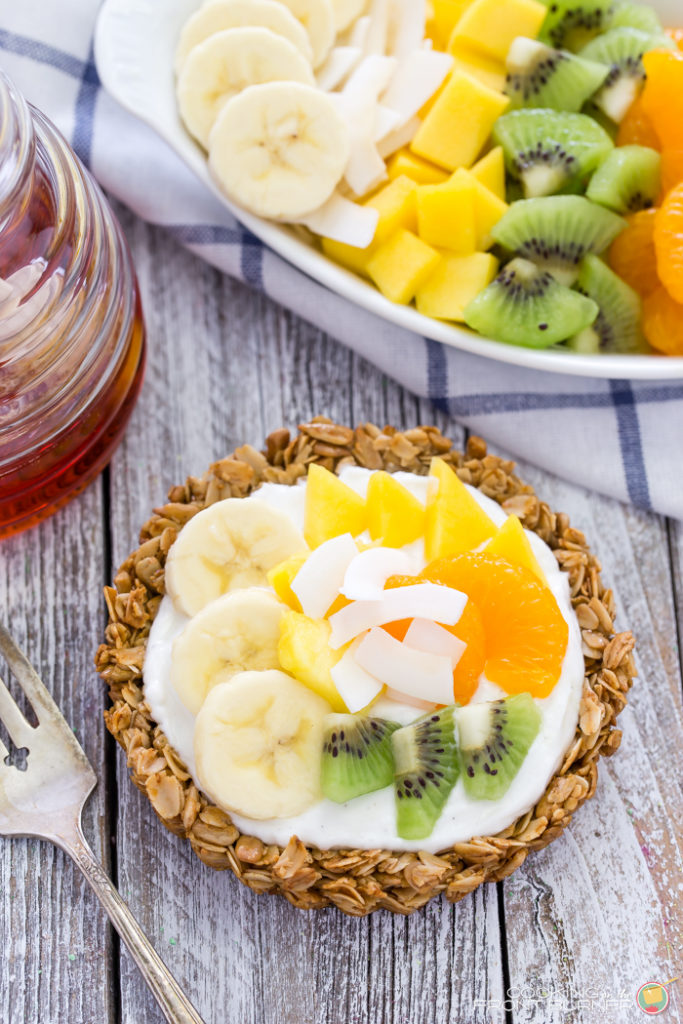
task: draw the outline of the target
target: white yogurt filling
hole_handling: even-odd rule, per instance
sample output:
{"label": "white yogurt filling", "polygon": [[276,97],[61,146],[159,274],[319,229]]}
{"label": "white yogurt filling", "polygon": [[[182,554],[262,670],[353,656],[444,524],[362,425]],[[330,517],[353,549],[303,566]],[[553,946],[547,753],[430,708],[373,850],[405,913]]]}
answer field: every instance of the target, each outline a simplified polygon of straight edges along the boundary
{"label": "white yogurt filling", "polygon": [[[366,849],[423,850],[434,853],[477,836],[495,835],[533,807],[560,766],[576,730],[584,675],[584,665],[579,627],[570,600],[568,580],[547,545],[533,532],[525,531],[568,626],[568,644],[559,681],[547,698],[535,700],[542,717],[539,732],[514,780],[502,798],[494,801],[476,800],[466,794],[462,779],[458,780],[429,838],[409,841],[397,836],[394,792],[391,786],[340,805],[325,798],[296,817],[256,821],[230,812],[237,828],[266,842],[285,846],[293,834],[307,844],[322,849],[341,847]],[[149,635],[144,666],[144,693],[154,718],[185,763],[198,787],[193,747],[194,717],[178,696],[170,681],[172,643],[190,620],[176,611],[169,596],[163,598]],[[294,486],[265,483],[253,495],[287,515],[303,533],[305,480]],[[422,714],[415,707],[380,698],[372,707],[372,713],[407,725]],[[371,472],[359,467],[345,467],[339,475],[343,481],[364,497]],[[427,494],[428,478],[399,472],[394,476],[424,504]],[[497,526],[505,522],[506,514],[499,505],[474,488],[467,488]],[[507,695],[483,675],[471,702],[496,699]],[[407,548],[425,565],[423,540],[418,540]]]}

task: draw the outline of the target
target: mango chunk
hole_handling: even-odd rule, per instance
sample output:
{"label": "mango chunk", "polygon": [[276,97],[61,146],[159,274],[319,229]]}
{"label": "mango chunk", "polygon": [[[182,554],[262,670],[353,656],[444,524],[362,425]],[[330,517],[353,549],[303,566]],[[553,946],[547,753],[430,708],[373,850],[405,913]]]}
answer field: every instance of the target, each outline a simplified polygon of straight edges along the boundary
{"label": "mango chunk", "polygon": [[548,582],[535,556],[528,538],[517,516],[512,513],[484,549],[486,554],[503,558],[512,563],[529,569],[539,578],[544,585]]}
{"label": "mango chunk", "polygon": [[368,524],[370,535],[373,540],[381,539],[386,547],[401,547],[414,541],[423,534],[425,525],[425,508],[411,492],[387,472],[377,471],[370,478],[367,495]]}
{"label": "mango chunk", "polygon": [[496,526],[469,492],[453,470],[441,458],[433,458],[429,473],[438,483],[435,493],[431,494],[427,503],[425,539],[425,554],[428,563],[437,558],[459,554],[477,547],[497,534]]}
{"label": "mango chunk", "polygon": [[431,9],[428,13],[428,27],[429,33],[438,49],[444,49],[456,24],[472,0],[431,0]]}
{"label": "mango chunk", "polygon": [[410,147],[412,152],[440,166],[453,171],[460,167],[468,167],[475,161],[491,131],[493,124],[510,103],[508,97],[491,89],[464,72],[458,71],[452,75],[412,140]]}
{"label": "mango chunk", "polygon": [[293,580],[308,557],[308,553],[299,553],[291,556],[271,569],[267,574],[268,581],[279,599],[293,610],[301,612],[302,608],[298,598],[291,588]]}
{"label": "mango chunk", "polygon": [[474,253],[476,246],[475,194],[476,180],[472,180],[451,178],[446,184],[436,186],[432,185],[420,186],[417,192],[417,212],[419,237],[431,245],[444,248],[460,254]]}
{"label": "mango chunk", "polygon": [[415,231],[417,227],[416,212],[416,184],[411,178],[401,173],[362,204],[379,211],[379,219],[373,240],[369,246],[363,249],[327,238],[322,239],[322,249],[329,257],[360,274],[368,276],[367,265],[380,244],[400,228]]}
{"label": "mango chunk", "polygon": [[491,283],[498,271],[498,260],[489,253],[476,252],[465,256],[443,253],[441,262],[434,273],[418,291],[415,298],[417,308],[420,313],[434,318],[464,322],[464,307]]}
{"label": "mango chunk", "polygon": [[506,69],[503,63],[479,52],[471,47],[466,45],[453,34],[449,39],[446,49],[454,57],[454,70],[461,70],[473,77],[489,88],[502,93],[504,89],[506,77]]}
{"label": "mango chunk", "polygon": [[330,471],[318,465],[314,464],[309,467],[305,500],[304,525],[304,537],[310,548],[314,549],[327,540],[348,532],[354,537],[364,532],[367,526],[367,516],[365,500]]}
{"label": "mango chunk", "polygon": [[387,170],[391,181],[400,176],[406,176],[417,184],[441,184],[449,179],[448,173],[435,165],[411,153],[406,147],[395,153],[388,161]]}
{"label": "mango chunk", "polygon": [[506,198],[504,154],[502,147],[496,147],[483,157],[470,169],[470,173],[483,185],[496,196],[504,202]]}
{"label": "mango chunk", "polygon": [[507,0],[503,3],[498,0],[473,0],[457,23],[450,41],[464,44],[504,62],[513,40],[518,36],[536,38],[549,9],[546,5],[535,0]]}
{"label": "mango chunk", "polygon": [[390,239],[380,245],[369,262],[367,269],[370,276],[382,293],[393,302],[405,304],[410,302],[418,289],[438,265],[439,254],[413,233],[404,229],[399,229]]}
{"label": "mango chunk", "polygon": [[448,185],[454,186],[459,183],[463,189],[468,184],[473,188],[473,195],[475,230],[475,250],[484,251],[491,247],[493,240],[491,233],[492,229],[508,210],[508,205],[473,176],[471,172],[461,168],[455,172]]}
{"label": "mango chunk", "polygon": [[329,702],[335,712],[346,712],[347,708],[337,690],[331,676],[331,670],[343,655],[344,649],[333,651],[328,644],[332,628],[326,620],[313,619],[294,611],[289,611],[282,616],[280,627],[280,638],[278,648],[278,655],[282,669]]}

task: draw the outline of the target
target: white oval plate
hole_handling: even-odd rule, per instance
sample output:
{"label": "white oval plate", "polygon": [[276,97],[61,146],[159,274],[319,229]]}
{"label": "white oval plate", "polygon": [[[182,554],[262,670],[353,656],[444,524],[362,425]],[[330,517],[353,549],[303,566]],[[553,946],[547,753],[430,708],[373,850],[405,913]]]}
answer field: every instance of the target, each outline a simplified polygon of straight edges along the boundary
{"label": "white oval plate", "polygon": [[[198,177],[252,233],[285,259],[322,284],[365,309],[401,327],[468,352],[515,365],[580,376],[632,379],[671,379],[683,377],[683,358],[640,355],[583,355],[556,350],[533,350],[486,339],[464,328],[425,317],[411,307],[396,305],[385,298],[371,285],[330,260],[291,228],[256,217],[229,202],[211,178],[206,157],[182,126],[176,108],[173,65],[176,43],[182,24],[199,5],[199,0],[105,0],[98,19],[95,38],[95,58],[99,76],[105,88],[121,105],[151,126],[176,152]],[[652,5],[667,24],[675,25],[683,20],[676,10],[681,0],[656,0]]]}

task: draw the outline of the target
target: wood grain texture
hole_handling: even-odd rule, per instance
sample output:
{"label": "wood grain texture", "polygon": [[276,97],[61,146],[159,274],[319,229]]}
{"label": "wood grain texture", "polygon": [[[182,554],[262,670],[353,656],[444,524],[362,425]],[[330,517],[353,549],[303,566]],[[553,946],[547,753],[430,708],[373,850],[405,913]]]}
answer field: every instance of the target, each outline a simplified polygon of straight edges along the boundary
{"label": "wood grain texture", "polygon": [[[100,781],[84,812],[84,830],[99,859],[109,866],[110,852],[102,693],[92,667],[92,651],[105,622],[99,597],[104,569],[102,484],[99,480],[67,508],[24,535],[2,541],[0,549],[0,614],[31,659],[85,749]],[[2,946],[0,980],[0,1019],[7,1024],[101,1024],[114,1024],[115,1001],[111,933],[105,916],[77,869],[64,853],[47,843],[30,840],[0,840],[0,942]],[[0,672],[18,696],[20,688],[9,680],[4,663]]]}
{"label": "wood grain texture", "polygon": [[[186,985],[206,1019],[255,1024],[370,1024],[437,1023],[469,1014],[473,999],[502,998],[502,969],[496,888],[491,886],[455,907],[439,902],[406,921],[384,912],[359,922],[333,910],[305,915],[280,899],[256,896],[230,876],[209,871],[191,854],[189,846],[169,835],[156,820],[147,801],[130,786],[119,758],[119,820],[117,850],[121,888],[178,978]],[[135,544],[137,531],[152,507],[162,502],[167,488],[245,441],[260,446],[270,429],[299,422],[321,412],[348,423],[367,419],[404,425],[433,421],[434,413],[342,347],[244,287],[226,279],[171,244],[166,236],[122,215],[136,259],[147,312],[150,363],[142,397],[125,441],[112,463],[112,523],[114,562],[120,561]],[[122,1024],[156,1024],[162,1019],[124,953],[121,966]],[[468,1020],[502,1024],[504,1014],[481,1010]]]}

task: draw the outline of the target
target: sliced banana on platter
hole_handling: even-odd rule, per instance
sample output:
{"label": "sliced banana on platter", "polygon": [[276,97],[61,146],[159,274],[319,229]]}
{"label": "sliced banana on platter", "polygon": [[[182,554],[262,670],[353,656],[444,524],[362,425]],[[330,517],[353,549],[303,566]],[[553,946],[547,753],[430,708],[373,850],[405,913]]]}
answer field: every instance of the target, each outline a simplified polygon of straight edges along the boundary
{"label": "sliced banana on platter", "polygon": [[306,216],[328,200],[344,173],[350,154],[349,132],[346,123],[329,95],[316,88],[292,82],[273,82],[247,88],[223,107],[211,132],[209,144],[209,161],[212,173],[230,198],[261,216],[278,220],[292,220]]}
{"label": "sliced banana on platter", "polygon": [[332,47],[335,39],[335,16],[331,0],[280,0],[304,26],[308,34],[313,52],[313,65],[316,69],[324,61]]}
{"label": "sliced banana on platter", "polygon": [[323,797],[320,788],[322,745],[325,717],[331,710],[328,703],[282,671],[244,672],[230,682],[216,687],[209,693],[196,720],[194,744],[198,780],[204,792],[223,808],[253,818],[262,819],[296,816]]}
{"label": "sliced banana on platter", "polygon": [[273,594],[259,588],[248,588],[223,595],[193,617],[173,643],[171,665],[171,683],[184,703],[193,714],[197,714],[213,688],[248,670],[263,670],[279,668],[278,647],[281,618],[286,609]]}
{"label": "sliced banana on platter", "polygon": [[191,50],[185,60],[177,82],[177,96],[180,114],[188,130],[208,150],[210,132],[219,114],[230,99],[249,86],[266,82],[298,82],[314,87],[315,81],[310,64],[297,47],[287,39],[264,27],[243,27],[224,30],[210,36]]}
{"label": "sliced banana on platter", "polygon": [[261,27],[287,39],[299,50],[308,62],[312,61],[313,52],[306,30],[302,24],[280,0],[213,0],[210,4],[200,7],[186,22],[181,33],[176,52],[176,73],[180,72],[185,61],[191,50],[211,36],[221,31],[242,27]]}
{"label": "sliced banana on platter", "polygon": [[353,24],[364,12],[368,4],[368,0],[332,0],[335,28],[336,32],[343,32]]}
{"label": "sliced banana on platter", "polygon": [[248,500],[232,498],[216,503],[198,513],[186,523],[170,551],[166,564],[166,589],[176,609],[191,617],[224,593],[241,588],[267,586],[267,572],[276,565],[292,555],[309,550],[305,542],[288,517],[255,498]]}

